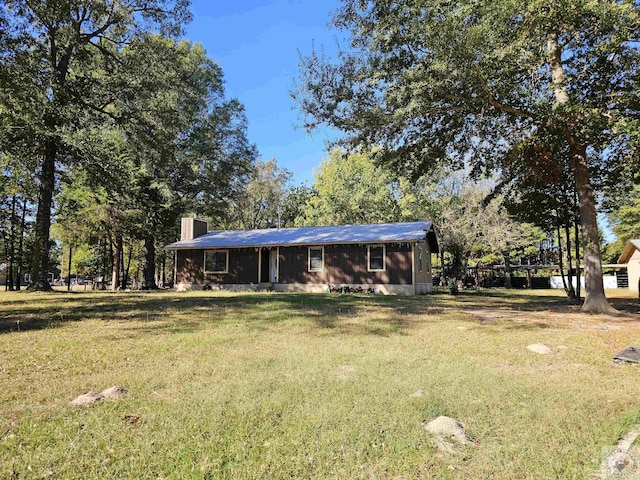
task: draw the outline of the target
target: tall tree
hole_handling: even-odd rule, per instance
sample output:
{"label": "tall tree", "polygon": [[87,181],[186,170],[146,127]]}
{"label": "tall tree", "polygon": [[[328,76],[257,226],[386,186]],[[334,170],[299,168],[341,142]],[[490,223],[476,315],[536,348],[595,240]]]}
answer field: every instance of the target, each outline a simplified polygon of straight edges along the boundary
{"label": "tall tree", "polygon": [[296,226],[304,223],[306,205],[314,194],[312,188],[304,184],[301,185],[291,186],[286,193],[281,218],[281,225],[283,228]]}
{"label": "tall tree", "polygon": [[[37,139],[39,159],[39,195],[36,219],[34,256],[32,264],[32,286],[36,289],[49,289],[47,275],[49,263],[51,212],[56,180],[56,170],[69,162],[73,149],[69,136],[83,127],[85,118],[88,114],[106,118],[113,117],[112,106],[115,98],[126,98],[134,86],[115,81],[119,76],[111,74],[120,67],[119,56],[123,46],[140,35],[153,29],[158,29],[168,34],[178,34],[184,21],[189,19],[188,0],[133,0],[126,2],[115,0],[104,0],[52,2],[33,2],[29,0],[7,0],[2,11],[8,30],[4,31],[5,39],[0,44],[0,75],[3,79],[3,95],[0,101],[11,118],[12,128],[24,128],[33,130]],[[100,71],[96,72],[96,64],[100,64]]]}
{"label": "tall tree", "polygon": [[[131,42],[121,51],[118,81],[125,85],[136,84],[135,97],[129,98],[124,106],[116,100],[108,106],[116,121],[108,122],[87,118],[84,129],[70,136],[74,146],[72,162],[64,173],[62,200],[79,196],[93,204],[96,212],[102,212],[93,228],[108,238],[113,252],[112,287],[125,286],[128,269],[123,262],[124,249],[129,245],[129,254],[137,241],[144,242],[144,263],[142,283],[144,288],[155,288],[156,245],[173,241],[180,216],[190,211],[215,215],[232,193],[239,188],[239,182],[255,158],[255,147],[246,139],[246,120],[242,106],[238,101],[225,99],[222,71],[219,66],[209,59],[201,46],[185,41],[178,42],[159,35],[144,35]],[[88,217],[83,214],[82,202],[74,201],[70,205],[77,210],[70,223],[86,222]],[[67,204],[65,217],[73,217]],[[120,121],[130,115],[134,121]]]}
{"label": "tall tree", "polygon": [[137,97],[133,104],[140,114],[137,122],[122,127],[128,146],[128,151],[137,166],[133,189],[146,218],[140,231],[145,244],[145,264],[143,282],[144,288],[155,288],[156,242],[175,231],[174,227],[180,216],[188,210],[211,213],[238,188],[238,179],[244,175],[256,157],[255,147],[248,142],[246,135],[247,125],[243,106],[235,99],[226,99],[222,69],[207,56],[201,45],[183,41],[179,42],[157,35],[145,37],[126,48],[124,52],[132,66],[138,65],[134,72],[139,81],[147,82],[146,95]]}
{"label": "tall tree", "polygon": [[[8,290],[20,289],[24,271],[25,261],[25,242],[31,226],[31,216],[36,189],[35,184],[34,161],[29,155],[29,147],[14,145],[14,152],[10,155],[0,155],[0,238],[4,246],[5,260],[7,267],[7,279],[6,286]],[[20,132],[13,132],[13,139],[18,142],[22,141]]]}
{"label": "tall tree", "polygon": [[638,52],[639,8],[633,0],[611,1],[567,0],[516,2],[509,0],[435,0],[428,2],[409,0],[400,2],[345,0],[333,23],[350,34],[351,43],[336,63],[316,54],[302,59],[300,86],[293,94],[307,116],[306,127],[312,128],[324,122],[345,132],[349,143],[383,145],[377,157],[402,171],[420,172],[437,161],[461,163],[468,158],[479,172],[491,169],[516,145],[544,130],[559,134],[568,145],[571,173],[579,198],[586,283],[583,312],[614,312],[604,294],[592,170],[616,170],[615,158],[607,150],[615,145],[623,152],[638,134],[632,126],[640,108],[636,93],[640,60]]}

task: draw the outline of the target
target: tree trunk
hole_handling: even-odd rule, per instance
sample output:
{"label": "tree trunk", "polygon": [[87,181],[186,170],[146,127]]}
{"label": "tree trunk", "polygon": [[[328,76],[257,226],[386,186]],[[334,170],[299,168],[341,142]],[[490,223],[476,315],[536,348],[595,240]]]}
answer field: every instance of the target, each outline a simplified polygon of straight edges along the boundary
{"label": "tree trunk", "polygon": [[67,290],[70,291],[71,289],[71,278],[72,258],[72,249],[73,249],[72,245],[70,245],[69,250],[68,273],[67,284]]}
{"label": "tree trunk", "polygon": [[[578,220],[574,220],[574,238],[576,259],[577,267],[576,266],[577,276],[577,284],[576,293],[577,299],[581,299],[581,265],[582,263],[580,255],[580,248],[579,225],[577,221]],[[576,203],[577,205],[577,198]]]}
{"label": "tree trunk", "polygon": [[21,218],[20,236],[19,240],[18,249],[17,262],[16,287],[17,292],[21,289],[21,285],[22,267],[24,262],[23,253],[24,238],[26,222],[27,201],[25,197],[23,200],[23,206]]}
{"label": "tree trunk", "polygon": [[124,268],[123,282],[122,283],[123,289],[127,289],[128,285],[130,268],[132,259],[133,249],[132,245],[130,243],[129,248],[129,252],[128,254],[126,268]]}
{"label": "tree trunk", "polygon": [[[102,251],[101,274],[103,278],[103,284],[107,285],[106,284],[106,277],[108,270],[110,258],[112,258],[111,248],[106,238],[100,240],[101,242]],[[108,245],[109,246],[109,252],[107,249]]]}
{"label": "tree trunk", "polygon": [[158,289],[155,280],[155,244],[153,236],[147,236],[144,241],[145,247],[145,261],[143,273],[143,282],[142,289]]}
{"label": "tree trunk", "polygon": [[600,241],[597,222],[597,216],[594,193],[590,180],[586,157],[586,145],[574,142],[571,146],[571,156],[575,177],[576,189],[578,193],[582,231],[582,247],[584,258],[585,292],[585,299],[581,311],[589,313],[602,313],[615,314],[620,313],[609,304],[604,292],[600,245]]}
{"label": "tree trunk", "polygon": [[165,288],[166,284],[166,250],[162,258],[162,267],[161,278],[162,288]]}
{"label": "tree trunk", "polygon": [[112,276],[111,287],[113,291],[117,290],[119,286],[120,274],[120,261],[122,245],[122,237],[117,236],[114,243],[112,242],[113,257],[112,272]]}
{"label": "tree trunk", "polygon": [[[120,278],[120,288],[125,291],[127,287],[127,281],[129,280],[127,277],[129,273],[125,267],[124,258],[124,242],[121,241],[122,248],[120,250],[120,270],[122,274]],[[129,255],[131,255],[131,246],[129,246]]]}
{"label": "tree trunk", "polygon": [[[5,265],[8,261],[9,257],[9,241],[5,230],[3,228],[2,230],[2,234],[3,246],[4,249]],[[9,275],[5,274],[5,291],[9,290],[8,276]]]}
{"label": "tree trunk", "polygon": [[142,280],[140,272],[141,272],[141,265],[140,256],[140,252],[138,251],[137,259],[138,258],[136,273],[136,288],[140,289],[141,287],[142,289]]}
{"label": "tree trunk", "polygon": [[[28,289],[38,291],[50,291],[52,290],[48,280],[49,268],[51,213],[55,180],[55,164],[57,152],[57,143],[52,139],[48,139],[42,167],[40,174],[40,188],[36,218],[32,264],[31,269],[31,283]],[[54,125],[48,125],[53,122],[47,121],[47,127],[53,129]]]}
{"label": "tree trunk", "polygon": [[512,287],[512,280],[510,258],[510,253],[507,245],[507,249],[503,252],[503,256],[505,265],[505,288],[507,289],[511,289]]}
{"label": "tree trunk", "polygon": [[464,251],[463,247],[456,245],[449,245],[449,252],[451,256],[451,263],[448,281],[456,280],[456,282],[463,281],[466,276],[466,260],[468,257],[467,252]]}
{"label": "tree trunk", "polygon": [[567,256],[568,262],[568,281],[569,287],[568,294],[570,299],[575,300],[576,296],[575,290],[573,284],[573,266],[571,254],[571,241],[570,234],[569,225],[565,225],[566,247]]}
{"label": "tree trunk", "polygon": [[562,253],[561,236],[561,232],[559,223],[557,224],[558,246],[558,257],[559,267],[563,285],[565,292],[568,292],[567,285],[564,273],[564,271]]}
{"label": "tree trunk", "polygon": [[7,275],[6,280],[6,285],[8,286],[8,290],[14,290],[14,279],[15,257],[15,246],[16,220],[16,213],[17,197],[15,193],[12,197],[12,206],[11,211],[10,232],[9,257],[9,262]]}

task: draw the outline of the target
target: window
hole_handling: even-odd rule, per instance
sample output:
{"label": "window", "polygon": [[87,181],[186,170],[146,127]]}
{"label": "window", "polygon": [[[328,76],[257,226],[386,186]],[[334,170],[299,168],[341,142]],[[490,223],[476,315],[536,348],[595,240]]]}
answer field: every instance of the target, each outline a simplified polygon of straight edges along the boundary
{"label": "window", "polygon": [[315,271],[324,271],[324,247],[309,247],[308,252],[308,271],[312,272]]}
{"label": "window", "polygon": [[419,246],[418,248],[419,262],[419,272],[422,272],[424,268],[423,251],[422,246]]}
{"label": "window", "polygon": [[385,254],[385,245],[369,245],[368,248],[368,271],[383,271],[386,269]]}
{"label": "window", "polygon": [[206,251],[204,265],[205,273],[228,273],[228,250],[218,250],[216,251]]}

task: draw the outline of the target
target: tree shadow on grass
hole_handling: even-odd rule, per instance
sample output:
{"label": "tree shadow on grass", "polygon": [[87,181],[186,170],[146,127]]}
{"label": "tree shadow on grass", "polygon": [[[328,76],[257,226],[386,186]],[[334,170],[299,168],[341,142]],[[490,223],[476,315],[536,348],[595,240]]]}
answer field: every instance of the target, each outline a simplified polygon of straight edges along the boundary
{"label": "tree shadow on grass", "polygon": [[[512,293],[508,291],[473,291],[454,296],[442,294],[420,296],[387,296],[360,294],[229,293],[203,292],[184,294],[174,292],[130,293],[97,292],[87,293],[15,294],[5,300],[0,295],[0,333],[59,327],[68,323],[88,320],[124,322],[131,322],[131,330],[141,332],[190,332],[232,322],[241,323],[253,329],[266,329],[276,324],[293,320],[328,333],[349,334],[387,335],[409,331],[416,322],[441,322],[443,313],[453,310],[465,311],[476,309],[507,310],[527,312],[578,313],[580,306],[556,295],[527,294],[522,292]],[[614,299],[614,305],[630,316],[640,312],[640,306],[632,299]]]}
{"label": "tree shadow on grass", "polygon": [[491,289],[493,290],[463,290],[456,296],[440,293],[434,295],[433,306],[455,307],[463,310],[467,308],[479,309],[484,308],[529,311],[542,311],[546,310],[568,312],[579,309],[581,302],[570,300],[565,297],[552,294],[530,293],[524,290]]}
{"label": "tree shadow on grass", "polygon": [[[453,296],[447,294],[439,293],[433,296],[433,305],[442,307],[457,308],[461,310],[472,309],[486,309],[531,312],[572,313],[579,313],[584,300],[572,300],[564,296],[552,293],[544,294],[540,290],[530,293],[526,290],[491,289],[478,291],[472,290],[461,291],[459,295]],[[640,314],[640,303],[636,299],[622,296],[609,298],[610,303],[624,316]]]}
{"label": "tree shadow on grass", "polygon": [[430,315],[441,314],[441,310],[425,304],[423,300],[406,301],[400,297],[390,297],[366,295],[265,293],[261,294],[219,294],[208,292],[197,294],[182,294],[173,292],[153,293],[121,293],[102,292],[86,294],[77,293],[19,294],[20,300],[3,301],[0,296],[0,333],[34,330],[59,327],[65,324],[89,320],[111,322],[129,322],[133,331],[187,332],[230,322],[239,322],[256,329],[265,329],[274,324],[295,319],[321,329],[334,329],[347,333],[358,329],[348,321],[351,317],[364,315],[370,310],[383,317],[368,325],[363,321],[360,330],[368,334],[399,332],[410,326],[403,316],[419,313]]}

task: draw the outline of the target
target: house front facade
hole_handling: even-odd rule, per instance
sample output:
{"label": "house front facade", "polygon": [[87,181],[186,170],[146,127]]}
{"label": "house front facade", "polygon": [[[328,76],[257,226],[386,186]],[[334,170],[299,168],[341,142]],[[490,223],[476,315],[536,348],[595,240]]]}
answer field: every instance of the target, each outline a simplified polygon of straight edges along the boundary
{"label": "house front facade", "polygon": [[175,277],[177,290],[203,289],[206,285],[215,288],[255,288],[268,287],[276,291],[296,291],[319,292],[326,291],[329,286],[374,289],[386,294],[420,294],[432,291],[431,254],[437,252],[438,246],[434,229],[431,221],[382,224],[207,232],[206,224],[199,220],[188,218],[182,221],[181,240],[164,248],[175,252]]}

